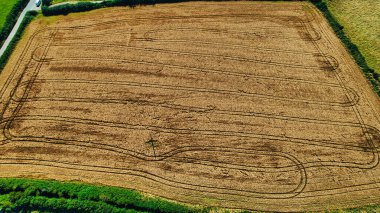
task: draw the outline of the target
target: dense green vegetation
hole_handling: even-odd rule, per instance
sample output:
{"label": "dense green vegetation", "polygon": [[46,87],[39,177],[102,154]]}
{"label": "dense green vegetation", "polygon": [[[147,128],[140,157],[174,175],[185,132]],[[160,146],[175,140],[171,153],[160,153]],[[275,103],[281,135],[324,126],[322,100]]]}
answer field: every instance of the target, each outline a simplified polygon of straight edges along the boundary
{"label": "dense green vegetation", "polygon": [[0,2],[0,29],[2,28],[6,20],[7,15],[9,14],[13,7],[18,1],[19,0],[6,0],[8,1],[3,0],[1,1]]}
{"label": "dense green vegetation", "polygon": [[38,210],[42,211],[67,212],[164,212],[209,212],[211,208],[204,208],[182,204],[150,196],[146,196],[134,190],[120,188],[107,186],[99,186],[80,183],[62,182],[54,181],[11,178],[0,178],[0,211],[13,212]]}
{"label": "dense green vegetation", "polygon": [[20,14],[27,4],[28,4],[29,0],[1,0],[0,3],[0,47],[1,47],[9,34],[12,30],[13,26],[15,25]]}
{"label": "dense green vegetation", "polygon": [[0,71],[4,68],[9,58],[12,53],[18,42],[21,38],[25,29],[28,25],[38,13],[35,11],[31,11],[27,12],[18,30],[6,49],[3,54],[0,58]]}
{"label": "dense green vegetation", "polygon": [[338,37],[346,47],[362,70],[365,75],[371,84],[374,90],[378,95],[380,98],[380,75],[374,71],[375,70],[369,67],[365,58],[359,50],[359,49],[350,39],[345,33],[343,30],[345,28],[338,22],[330,11],[325,1],[319,0],[314,0],[313,2],[316,7],[322,12],[328,21]]}
{"label": "dense green vegetation", "polygon": [[376,72],[380,74],[380,0],[325,0],[325,2],[336,19],[344,26],[343,30],[346,34],[357,46],[366,59],[369,67],[373,68]]}
{"label": "dense green vegetation", "polygon": [[[53,180],[39,180],[15,178],[0,178],[0,212],[30,212],[36,210],[42,212],[89,212],[93,213],[100,212],[125,212],[129,213],[138,212],[179,212],[183,213],[200,212],[211,212],[216,209],[193,206],[178,203],[155,197],[144,195],[134,190],[107,186],[100,186],[81,183],[65,182],[61,182]],[[339,210],[325,211],[328,212],[345,212],[349,213],[364,212],[380,212],[380,205],[373,205],[359,208],[354,208]],[[220,209],[216,212],[229,212]]]}

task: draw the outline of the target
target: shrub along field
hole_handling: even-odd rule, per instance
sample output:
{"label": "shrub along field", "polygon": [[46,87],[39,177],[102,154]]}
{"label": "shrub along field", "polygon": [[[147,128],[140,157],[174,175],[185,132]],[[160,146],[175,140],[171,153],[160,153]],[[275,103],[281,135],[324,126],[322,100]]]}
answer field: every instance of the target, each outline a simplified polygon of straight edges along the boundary
{"label": "shrub along field", "polygon": [[368,65],[378,73],[380,73],[380,1],[376,0],[325,0],[330,10],[337,20],[344,26],[343,30],[350,39],[357,45],[359,49],[365,57]]}
{"label": "shrub along field", "polygon": [[314,3],[317,8],[322,12],[332,28],[338,37],[345,46],[361,69],[372,86],[377,95],[380,96],[380,74],[368,65],[368,60],[360,50],[356,43],[353,42],[344,30],[344,26],[337,20],[335,16],[331,11],[330,7],[328,7],[325,1],[319,0],[315,0]]}
{"label": "shrub along field", "polygon": [[38,210],[50,212],[118,212],[197,212],[209,212],[210,208],[203,208],[181,204],[150,196],[146,196],[134,190],[118,188],[116,187],[100,186],[78,183],[69,183],[55,181],[8,178],[2,178],[0,181],[0,211],[13,212],[26,212],[34,210]]}

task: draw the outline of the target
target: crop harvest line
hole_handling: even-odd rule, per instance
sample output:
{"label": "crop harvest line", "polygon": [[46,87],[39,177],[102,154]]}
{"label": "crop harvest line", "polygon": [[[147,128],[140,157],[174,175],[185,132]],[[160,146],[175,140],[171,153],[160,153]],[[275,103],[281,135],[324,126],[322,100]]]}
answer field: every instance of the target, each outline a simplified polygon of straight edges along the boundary
{"label": "crop harvest line", "polygon": [[[256,133],[241,131],[213,130],[202,129],[176,128],[166,127],[151,125],[136,124],[120,122],[108,121],[70,117],[56,116],[34,115],[30,115],[28,116],[14,116],[7,119],[2,122],[12,126],[10,122],[19,121],[37,120],[38,121],[55,121],[79,124],[117,128],[127,129],[139,131],[144,131],[148,130],[157,131],[164,133],[171,133],[183,135],[189,135],[193,134],[202,135],[215,135],[228,137],[233,136],[237,136],[243,138],[263,139],[288,142],[292,143],[308,145],[312,145],[337,149],[356,151],[366,153],[376,151],[378,147],[374,146],[373,144],[369,144],[369,146],[347,145],[344,143],[332,142],[325,140],[300,138],[285,136],[280,136],[260,133]],[[4,130],[7,134],[3,134],[9,142],[15,139],[25,138],[42,139],[46,137],[22,136],[11,135],[10,128],[5,126]],[[48,138],[55,140],[62,140],[58,138]],[[90,141],[81,141],[80,142],[86,143]]]}
{"label": "crop harvest line", "polygon": [[[76,57],[72,57],[74,58],[53,59],[49,59],[43,62],[48,62],[70,60],[91,60],[116,61],[125,61],[122,59],[109,59],[89,57],[82,57],[80,58]],[[356,92],[350,89],[347,90],[351,93],[350,97],[355,97],[352,99],[347,99],[351,101],[342,103],[342,102],[328,102],[326,103],[331,103],[333,105],[338,105],[349,106],[354,105],[359,101],[359,97],[356,93]],[[173,67],[173,65],[164,63],[156,62],[137,61],[129,60],[124,60],[128,62],[145,63],[157,65],[159,64],[164,66]],[[276,99],[293,100],[291,99],[290,99],[268,95],[258,94],[251,94],[247,93],[246,95],[252,95],[261,96],[267,98],[272,98]],[[319,101],[315,102],[308,100],[299,100],[295,99],[295,101],[303,101],[307,103],[322,104],[324,103]],[[189,68],[187,67],[178,65],[174,65],[174,66],[182,68]],[[35,59],[37,58],[33,57],[36,61],[42,62],[40,59]],[[240,74],[239,72],[240,75],[247,76],[246,74]],[[155,49],[155,50],[160,52],[162,50],[159,50]],[[175,54],[180,54],[180,52],[176,52]],[[205,56],[208,57],[206,55],[202,54],[199,55]],[[200,69],[204,72],[205,72],[205,69]],[[218,72],[217,70],[213,70],[214,72]],[[98,46],[105,46],[103,45],[95,45]],[[147,49],[145,48],[137,48],[140,49]],[[189,89],[196,89],[194,88],[186,88]],[[149,49],[149,51],[154,51],[151,49]],[[225,59],[227,58],[223,56],[221,56]],[[224,71],[222,71],[222,73],[227,73]],[[60,45],[54,45],[57,46],[61,46],[62,44]],[[90,44],[86,44],[87,47]],[[193,54],[191,53],[185,53],[188,54]],[[161,85],[156,85],[159,86],[163,86]],[[110,46],[114,46],[116,45],[112,45]],[[115,46],[119,46],[121,45],[117,45]],[[194,67],[190,67],[192,68],[194,69]],[[198,72],[197,68],[195,68]],[[72,44],[68,45],[71,46]],[[319,54],[322,55],[324,54]]]}
{"label": "crop harvest line", "polygon": [[[161,28],[157,30],[149,30],[145,32],[144,36],[145,38],[149,37],[149,34],[158,33],[158,32],[179,31],[189,31],[194,30],[197,32],[205,32],[223,34],[235,35],[239,35],[239,36],[243,35],[249,37],[246,39],[251,39],[250,37],[260,38],[265,39],[273,39],[271,38],[290,40],[309,40],[310,36],[301,37],[299,36],[289,36],[293,34],[291,32],[289,35],[283,34],[280,27],[277,28],[279,28],[279,32],[278,33],[270,32],[251,32],[245,31],[231,30],[216,28],[204,28],[200,27],[190,28],[182,27],[178,27],[176,28],[167,28],[165,29]],[[261,29],[263,28],[261,27],[252,27],[254,28],[249,28],[250,30]],[[267,29],[269,28],[264,28]]]}
{"label": "crop harvest line", "polygon": [[[331,120],[325,119],[311,118],[296,116],[291,116],[281,115],[269,113],[263,113],[252,111],[231,110],[219,109],[216,107],[199,107],[186,105],[167,103],[167,101],[159,102],[137,99],[129,99],[97,98],[71,97],[73,98],[65,97],[61,97],[57,96],[51,97],[46,96],[42,97],[29,97],[25,99],[22,99],[16,96],[13,96],[12,101],[17,102],[68,102],[91,103],[114,104],[127,104],[151,106],[166,108],[172,109],[181,110],[185,112],[195,112],[205,114],[215,114],[228,115],[249,116],[265,118],[281,120],[302,122],[303,123],[324,124],[334,126],[341,126],[360,127],[361,125],[360,123],[345,121]],[[380,132],[374,126],[366,125],[367,129],[371,129],[376,132]]]}
{"label": "crop harvest line", "polygon": [[[360,115],[360,110],[359,110],[357,105],[353,105],[351,106],[358,120],[361,125],[362,130],[364,135],[365,135],[367,144],[372,147],[374,147],[376,146],[371,136],[366,129],[364,121],[361,114]],[[340,73],[341,72],[335,72],[335,74],[336,78],[341,85],[341,87],[345,89],[346,91],[346,95],[349,100],[351,100],[352,97],[350,95],[349,88],[344,84],[344,80],[341,78]],[[377,149],[373,149],[372,152],[373,152],[374,162],[374,166],[378,166],[380,162],[380,159],[379,152]],[[322,52],[316,41],[311,41],[319,52],[322,53]]]}
{"label": "crop harvest line", "polygon": [[[174,65],[170,63],[143,61],[128,59],[109,59],[102,57],[88,57],[76,58],[72,58],[60,59],[46,59],[42,62],[54,62],[69,61],[74,63],[76,61],[110,61],[119,62],[140,64],[151,65],[158,66],[156,65],[164,66],[170,68],[176,68],[190,70],[195,72],[212,73],[216,73],[221,75],[236,76],[245,78],[247,77],[259,79],[268,79],[280,81],[298,82],[314,84],[326,86],[334,86],[332,87],[340,86],[340,84],[322,82],[318,81],[307,80],[294,78],[278,77],[259,75],[250,73],[246,73],[230,71],[226,71],[217,69],[203,68],[193,66],[179,65]],[[38,61],[38,59],[35,60]]]}
{"label": "crop harvest line", "polygon": [[[304,188],[306,184],[305,175],[304,171],[300,165],[301,178],[299,183],[296,188],[288,192],[283,193],[279,192],[267,193],[263,193],[246,190],[242,190],[230,188],[214,187],[206,185],[202,185],[187,183],[180,182],[165,178],[143,170],[138,170],[132,169],[101,166],[88,165],[84,164],[77,164],[55,161],[43,160],[39,159],[27,158],[0,158],[2,160],[8,160],[8,162],[2,162],[2,164],[22,164],[43,165],[51,167],[63,168],[84,171],[105,172],[113,174],[126,174],[130,175],[144,178],[168,186],[190,190],[194,190],[196,187],[196,191],[216,194],[227,195],[236,195],[244,197],[253,197],[267,199],[287,199],[296,196],[301,193]],[[23,160],[26,163],[22,163]]]}
{"label": "crop harvest line", "polygon": [[[153,52],[179,55],[190,56],[197,56],[209,58],[220,58],[224,60],[227,60],[243,62],[251,62],[276,66],[281,66],[295,68],[312,69],[316,69],[321,67],[319,66],[308,66],[300,64],[296,64],[284,63],[258,59],[241,57],[237,56],[233,56],[217,54],[212,54],[200,53],[190,52],[178,51],[163,49],[155,48],[141,47],[125,45],[117,44],[102,44],[80,43],[61,43],[52,45],[55,47],[73,47],[77,48],[82,46],[87,48],[92,46],[105,48],[107,47],[122,48],[126,51],[131,49],[134,50]],[[329,67],[323,69],[331,71],[338,69],[338,65],[331,65],[330,60],[325,58],[327,57],[322,54],[314,56],[317,57],[321,57],[325,59],[325,63],[330,63]],[[34,55],[33,59],[37,61],[41,61],[41,59],[37,58]],[[70,59],[70,57],[67,58]],[[55,59],[58,60],[60,59]]]}
{"label": "crop harvest line", "polygon": [[[197,87],[183,86],[160,84],[143,83],[130,81],[109,82],[99,81],[93,80],[89,81],[78,79],[46,79],[46,81],[55,82],[67,82],[73,84],[81,84],[114,85],[119,85],[142,88],[154,88],[166,90],[177,91],[184,91],[200,93],[213,94],[224,94],[233,95],[241,97],[255,97],[263,99],[276,100],[285,101],[300,102],[310,104],[322,105],[331,106],[337,106],[346,107],[351,106],[357,103],[359,98],[345,102],[331,101],[319,101],[307,99],[295,98],[290,98],[279,96],[262,94],[258,93],[243,91],[230,90],[222,89],[213,89]],[[354,95],[355,98],[359,96]]]}

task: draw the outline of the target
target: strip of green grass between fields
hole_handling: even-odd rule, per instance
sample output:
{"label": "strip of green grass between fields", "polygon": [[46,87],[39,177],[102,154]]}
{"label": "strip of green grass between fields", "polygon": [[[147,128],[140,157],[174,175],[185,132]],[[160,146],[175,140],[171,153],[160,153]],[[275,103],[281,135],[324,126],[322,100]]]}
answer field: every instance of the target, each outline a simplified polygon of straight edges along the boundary
{"label": "strip of green grass between fields", "polygon": [[380,74],[380,4],[380,0],[323,0],[327,5],[330,11],[338,21],[338,22],[344,26],[343,30],[346,34],[358,47],[361,52],[365,57],[367,62],[370,67]]}
{"label": "strip of green grass between fields", "polygon": [[324,1],[320,0],[312,0],[313,4],[322,12],[337,36],[345,46],[350,53],[353,57],[372,86],[372,87],[376,94],[380,97],[380,75],[370,68],[367,63],[365,58],[359,50],[357,46],[353,43],[343,30],[343,26],[339,23],[330,11],[327,5]]}

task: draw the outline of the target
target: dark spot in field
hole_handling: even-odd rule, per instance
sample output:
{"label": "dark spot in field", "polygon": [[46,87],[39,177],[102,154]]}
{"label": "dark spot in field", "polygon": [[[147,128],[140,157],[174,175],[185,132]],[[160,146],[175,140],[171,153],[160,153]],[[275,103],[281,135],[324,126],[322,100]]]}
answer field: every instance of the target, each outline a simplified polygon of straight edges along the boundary
{"label": "dark spot in field", "polygon": [[163,68],[156,69],[152,70],[148,70],[140,69],[142,70],[123,68],[117,68],[109,66],[56,66],[52,66],[51,68],[50,66],[50,71],[55,72],[86,72],[99,73],[130,74],[146,76],[150,76],[166,78],[170,77],[182,79],[195,79],[199,80],[198,78],[190,77],[187,75],[179,75],[167,74],[163,72],[162,71]]}
{"label": "dark spot in field", "polygon": [[46,154],[59,154],[63,152],[67,152],[67,150],[63,150],[59,148],[51,147],[53,146],[45,147],[28,147],[21,146],[17,147],[14,147],[10,149],[6,150],[9,152],[18,153],[24,153],[30,155],[31,153]]}
{"label": "dark spot in field", "polygon": [[50,108],[51,110],[66,111],[80,112],[84,113],[88,114],[86,113],[90,113],[93,111],[87,108],[76,107],[66,106],[51,106]]}

